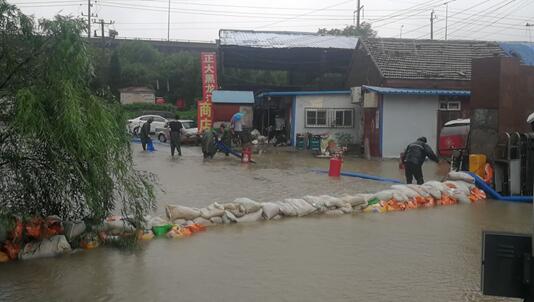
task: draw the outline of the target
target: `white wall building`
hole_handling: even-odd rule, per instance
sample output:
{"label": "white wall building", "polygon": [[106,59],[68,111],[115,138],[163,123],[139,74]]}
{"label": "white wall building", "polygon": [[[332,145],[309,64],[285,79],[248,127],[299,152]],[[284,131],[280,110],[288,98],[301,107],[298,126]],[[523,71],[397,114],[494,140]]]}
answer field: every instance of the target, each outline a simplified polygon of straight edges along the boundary
{"label": "white wall building", "polygon": [[129,88],[120,89],[120,100],[121,104],[134,104],[138,103],[153,104],[155,103],[155,90],[145,87],[127,87]]}
{"label": "white wall building", "polygon": [[284,112],[279,112],[280,117],[288,117],[287,121],[291,143],[295,146],[297,134],[328,134],[332,135],[341,134],[346,134],[350,135],[350,142],[358,145],[361,141],[361,112],[360,105],[352,102],[351,90],[336,90],[334,91],[307,91],[285,92],[266,92],[259,95],[258,99],[273,103],[274,102],[288,103],[289,107],[282,106]]}
{"label": "white wall building", "polygon": [[364,97],[362,112],[362,140],[364,145],[368,145],[370,156],[385,158],[398,158],[408,144],[423,136],[427,138],[428,145],[436,152],[438,141],[438,118],[440,111],[445,110],[445,107],[460,111],[463,105],[461,101],[442,101],[450,97],[470,97],[470,91],[462,90],[427,89],[397,88],[370,86],[362,86]]}

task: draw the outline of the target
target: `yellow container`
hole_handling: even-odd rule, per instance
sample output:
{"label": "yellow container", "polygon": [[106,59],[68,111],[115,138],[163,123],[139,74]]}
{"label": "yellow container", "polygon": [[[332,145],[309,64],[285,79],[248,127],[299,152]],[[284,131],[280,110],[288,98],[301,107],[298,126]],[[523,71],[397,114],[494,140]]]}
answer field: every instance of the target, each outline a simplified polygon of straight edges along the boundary
{"label": "yellow container", "polygon": [[481,177],[484,177],[485,173],[485,167],[487,160],[487,159],[486,155],[482,154],[470,154],[469,159],[469,171],[474,173]]}

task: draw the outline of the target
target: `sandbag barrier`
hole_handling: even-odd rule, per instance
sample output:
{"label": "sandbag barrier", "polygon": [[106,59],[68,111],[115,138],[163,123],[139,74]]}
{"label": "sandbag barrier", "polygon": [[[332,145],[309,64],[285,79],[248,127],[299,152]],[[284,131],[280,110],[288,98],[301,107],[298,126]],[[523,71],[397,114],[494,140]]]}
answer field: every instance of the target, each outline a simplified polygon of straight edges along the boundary
{"label": "sandbag barrier", "polygon": [[[314,215],[335,216],[358,213],[381,213],[403,211],[420,208],[429,208],[437,206],[447,206],[459,203],[473,203],[487,198],[486,194],[475,186],[475,180],[471,175],[461,172],[450,172],[445,182],[430,181],[422,185],[413,185],[395,184],[388,189],[372,194],[360,194],[335,197],[327,195],[317,196],[305,196],[299,199],[288,199],[272,202],[259,202],[246,198],[240,198],[228,203],[215,203],[203,208],[198,208],[176,205],[169,205],[165,207],[166,218],[145,216],[145,225],[134,228],[127,217],[113,216],[105,220],[101,225],[88,228],[83,222],[64,222],[58,225],[57,218],[48,218],[45,227],[39,219],[30,220],[24,226],[19,220],[10,234],[9,239],[0,244],[0,263],[12,260],[55,256],[73,251],[72,246],[88,250],[98,247],[101,243],[112,242],[126,236],[134,236],[139,240],[150,240],[156,237],[165,237],[171,239],[181,239],[206,230],[206,226],[276,220],[292,217],[301,217]],[[23,244],[19,243],[22,238],[32,237],[32,241]]]}
{"label": "sandbag barrier", "polygon": [[318,215],[335,216],[354,213],[365,212],[383,213],[388,212],[453,205],[459,203],[471,203],[486,199],[486,194],[475,186],[475,179],[469,174],[462,172],[450,172],[445,182],[430,181],[422,185],[410,185],[398,184],[392,185],[390,189],[371,194],[344,195],[339,198],[327,195],[317,196],[305,196],[299,199],[286,199],[282,201],[260,203],[247,198],[240,198],[228,203],[214,203],[204,208],[194,208],[177,205],[167,205],[166,210],[167,220],[177,224],[198,223],[204,225],[229,224],[281,219],[285,217],[300,217],[312,215]]}

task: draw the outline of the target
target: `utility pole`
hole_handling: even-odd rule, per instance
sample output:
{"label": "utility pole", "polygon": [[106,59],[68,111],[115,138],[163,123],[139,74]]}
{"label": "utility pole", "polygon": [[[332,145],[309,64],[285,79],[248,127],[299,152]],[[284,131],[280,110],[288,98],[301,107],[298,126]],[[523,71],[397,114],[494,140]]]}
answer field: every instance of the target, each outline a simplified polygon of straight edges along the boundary
{"label": "utility pole", "polygon": [[356,25],[359,30],[360,27],[360,19],[361,5],[360,0],[357,0],[357,23]]}
{"label": "utility pole", "polygon": [[400,30],[400,37],[402,40],[402,37],[404,25],[401,25]]}
{"label": "utility pole", "polygon": [[171,13],[170,12],[171,4],[171,0],[168,0],[168,29],[167,40],[170,41],[170,17]]}
{"label": "utility pole", "polygon": [[434,10],[432,10],[430,20],[430,39],[433,40],[434,34],[433,36],[434,32],[434,28],[433,30],[434,26],[435,14]]}
{"label": "utility pole", "polygon": [[115,22],[111,20],[108,22],[107,23],[104,19],[100,19],[99,21],[101,28],[101,37],[103,44],[105,40],[105,33],[104,28],[105,30],[105,25],[111,25],[115,23]]}
{"label": "utility pole", "polygon": [[92,19],[91,10],[92,3],[91,5],[91,0],[88,0],[88,16],[87,14],[88,20],[88,37],[91,38],[91,17]]}
{"label": "utility pole", "polygon": [[87,18],[87,26],[88,38],[91,38],[91,23],[93,22],[92,19],[94,17],[98,17],[98,16],[91,13],[91,7],[94,5],[90,2],[93,0],[88,0],[87,5],[87,15],[86,15],[82,13],[82,16],[86,16]]}
{"label": "utility pole", "polygon": [[[525,24],[525,25],[527,29],[529,36],[529,42],[532,42],[531,29],[531,27],[534,27],[534,24],[528,23]],[[533,241],[533,246],[534,244],[534,239]],[[533,252],[534,254],[534,251]]]}

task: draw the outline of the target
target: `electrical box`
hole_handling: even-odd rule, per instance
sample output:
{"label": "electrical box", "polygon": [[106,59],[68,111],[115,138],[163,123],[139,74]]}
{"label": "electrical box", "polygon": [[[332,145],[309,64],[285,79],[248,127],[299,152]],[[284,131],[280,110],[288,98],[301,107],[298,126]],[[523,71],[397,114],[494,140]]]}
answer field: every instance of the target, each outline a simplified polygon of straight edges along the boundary
{"label": "electrical box", "polygon": [[373,92],[367,92],[364,94],[363,107],[366,108],[378,108],[378,103],[379,97],[377,93]]}
{"label": "electrical box", "polygon": [[351,103],[356,104],[357,104],[361,103],[362,99],[362,92],[361,87],[352,87],[351,90]]}

